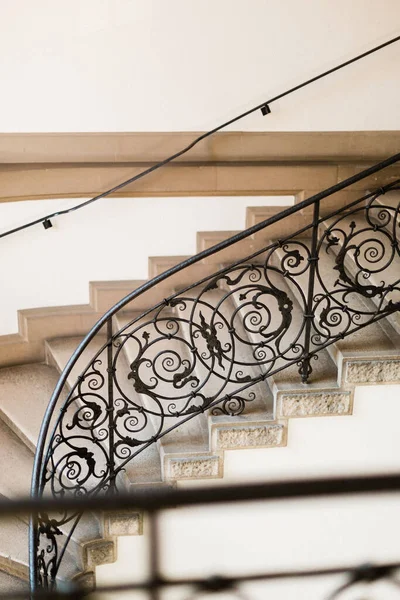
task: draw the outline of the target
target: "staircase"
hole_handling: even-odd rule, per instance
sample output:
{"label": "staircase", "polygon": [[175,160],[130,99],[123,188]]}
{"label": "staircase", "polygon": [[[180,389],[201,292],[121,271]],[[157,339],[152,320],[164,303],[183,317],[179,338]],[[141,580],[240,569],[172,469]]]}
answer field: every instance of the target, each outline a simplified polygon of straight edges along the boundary
{"label": "staircase", "polygon": [[[145,485],[171,485],[178,480],[222,477],[225,450],[285,446],[290,418],[351,414],[355,385],[400,383],[399,255],[398,242],[400,192],[396,189],[373,197],[373,209],[365,211],[369,198],[347,211],[324,215],[316,222],[307,206],[169,276],[117,310],[89,340],[65,376],[65,385],[59,391],[56,410],[49,418],[56,431],[43,455],[48,471],[42,471],[39,490],[59,496],[65,493],[91,493],[96,490],[132,489]],[[91,283],[89,305],[28,310],[19,312],[20,333],[0,338],[0,453],[1,459],[0,494],[10,498],[29,493],[33,461],[45,408],[69,359],[88,331],[109,308],[145,281]],[[141,515],[117,512],[100,517],[89,514],[75,522],[73,515],[52,523],[41,515],[38,570],[43,584],[50,585],[55,573],[60,581],[76,578],[85,585],[94,586],[94,566],[115,560],[116,536],[141,534]],[[20,590],[28,587],[28,522],[15,517],[0,529],[0,590]],[[277,217],[281,207],[248,208],[246,229]],[[240,232],[198,232],[198,252],[205,251]],[[178,256],[149,258],[149,279],[187,260]],[[75,455],[71,458],[65,450],[71,439],[75,440]],[[66,551],[58,565],[61,548]],[[312,269],[313,286],[308,294]]]}

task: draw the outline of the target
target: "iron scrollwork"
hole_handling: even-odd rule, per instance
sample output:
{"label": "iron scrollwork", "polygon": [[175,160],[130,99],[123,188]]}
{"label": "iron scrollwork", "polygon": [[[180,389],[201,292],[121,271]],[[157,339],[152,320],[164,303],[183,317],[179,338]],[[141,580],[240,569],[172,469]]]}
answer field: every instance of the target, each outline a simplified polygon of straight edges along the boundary
{"label": "iron scrollwork", "polygon": [[400,224],[398,207],[377,203],[380,193],[372,197],[365,206],[357,206],[346,214],[332,218],[319,243],[319,250],[335,256],[334,269],[337,273],[337,278],[331,286],[326,286],[324,274],[318,269],[317,273],[320,292],[314,296],[315,332],[313,339],[317,346],[345,336],[355,328],[358,329],[399,309],[400,295],[399,240]]}
{"label": "iron scrollwork", "polygon": [[[130,320],[115,332],[110,318],[107,338],[69,392],[54,426],[41,471],[40,491],[54,496],[114,493],[123,480],[125,465],[172,430],[207,410],[216,415],[240,416],[249,404],[256,403],[267,378],[288,367],[297,368],[305,382],[313,374],[312,361],[322,349],[357,330],[398,310],[400,295],[399,207],[378,203],[382,193],[376,193],[366,204],[362,200],[323,218],[316,214],[308,229],[269,246],[172,296],[149,311]],[[37,565],[41,584],[47,586],[59,573],[62,554],[81,515],[40,515],[36,534]],[[332,269],[329,275],[325,272],[326,257],[331,258]]]}

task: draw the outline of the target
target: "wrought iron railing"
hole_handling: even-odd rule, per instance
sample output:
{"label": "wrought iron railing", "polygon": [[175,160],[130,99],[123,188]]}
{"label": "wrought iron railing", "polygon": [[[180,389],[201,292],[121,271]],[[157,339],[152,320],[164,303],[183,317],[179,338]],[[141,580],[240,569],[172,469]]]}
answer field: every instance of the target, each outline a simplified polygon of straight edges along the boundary
{"label": "wrought iron railing", "polygon": [[[400,188],[400,178],[327,215],[324,199],[396,163],[400,158],[398,154],[177,265],[143,285],[120,301],[101,318],[81,343],[66,366],[49,403],[38,440],[32,484],[32,497],[47,495],[62,499],[69,495],[91,497],[101,494],[115,494],[118,490],[127,464],[170,432],[207,411],[231,416],[242,414],[248,403],[256,402],[266,379],[291,366],[296,366],[302,383],[312,378],[313,364],[321,350],[349,335],[400,310],[400,252],[399,237],[400,205],[386,204],[381,200],[386,192]],[[82,515],[75,512],[50,517],[43,511],[30,525],[30,563],[32,588],[54,586],[66,549]],[[141,295],[180,272],[211,257],[251,236],[255,246],[252,254],[216,271],[189,285],[121,324],[116,318],[135,310],[135,303]],[[307,207],[313,207],[309,223],[282,239],[268,243],[268,226],[301,215]],[[106,337],[85,368],[79,367],[83,354],[100,333]],[[319,268],[326,255],[332,257],[333,280]],[[128,356],[129,372],[123,368]]]}
{"label": "wrought iron railing", "polygon": [[[98,586],[94,591],[76,582],[69,584],[55,594],[53,590],[40,589],[30,595],[31,600],[50,599],[78,600],[85,598],[113,597],[112,593],[141,592],[146,597],[156,600],[163,597],[162,592],[174,588],[186,592],[188,600],[199,597],[206,593],[216,595],[229,593],[234,597],[250,600],[252,594],[245,585],[264,583],[264,593],[268,593],[268,583],[276,581],[301,581],[324,577],[326,582],[326,600],[335,600],[347,596],[346,592],[361,585],[385,581],[400,590],[399,568],[400,561],[351,564],[320,565],[308,568],[293,568],[275,571],[267,568],[255,572],[238,569],[226,573],[215,571],[199,576],[173,576],[165,574],[165,542],[161,535],[160,518],[170,509],[206,507],[245,503],[247,511],[249,503],[277,501],[334,498],[338,499],[356,495],[360,506],[364,495],[374,495],[377,501],[384,495],[400,492],[400,473],[393,474],[305,480],[292,480],[275,482],[182,489],[161,488],[137,490],[133,493],[121,495],[117,498],[105,496],[55,499],[51,498],[0,500],[0,521],[10,516],[63,513],[81,513],[85,511],[106,512],[117,510],[139,511],[147,514],[147,533],[149,541],[146,560],[148,565],[146,577],[139,580],[132,575],[131,581]],[[0,598],[26,599],[27,591],[0,593]],[[194,537],[191,546],[185,548],[189,556],[194,554],[198,540]],[[249,552],[246,547],[239,550],[239,554],[243,556]],[[339,575],[343,576],[340,581],[328,579]],[[396,533],[387,531],[388,539]]]}

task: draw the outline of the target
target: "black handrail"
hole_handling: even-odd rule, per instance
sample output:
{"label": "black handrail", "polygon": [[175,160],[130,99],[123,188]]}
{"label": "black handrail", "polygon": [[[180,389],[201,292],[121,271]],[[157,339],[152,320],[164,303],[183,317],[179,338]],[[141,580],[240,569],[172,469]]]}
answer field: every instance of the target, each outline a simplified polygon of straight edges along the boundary
{"label": "black handrail", "polygon": [[[35,498],[42,492],[41,483],[46,467],[44,459],[45,446],[49,430],[50,422],[61,392],[72,369],[84,350],[104,325],[111,323],[111,318],[122,308],[145,292],[182,270],[268,227],[312,205],[317,208],[321,201],[335,193],[376,173],[400,160],[400,152],[384,161],[359,173],[304,201],[283,211],[279,214],[256,225],[184,261],[148,282],[129,294],[108,311],[94,326],[78,347],[67,364],[57,384],[46,411],[39,436],[34,464],[31,494]],[[35,589],[37,578],[37,566],[35,552],[35,530],[34,523],[31,523],[30,534],[30,561],[32,589]],[[311,224],[296,232],[295,236],[312,227],[315,232],[323,218],[319,218],[317,209],[317,215]],[[374,198],[377,194],[373,192],[349,204],[345,210],[349,210],[362,201]],[[168,304],[171,299],[167,299],[151,308],[148,312]],[[381,190],[382,193],[399,185],[400,181],[396,181]],[[311,354],[307,350],[305,359],[309,360]],[[386,311],[382,311],[380,318],[387,315]],[[195,285],[199,285],[210,278],[207,278]],[[277,242],[271,247],[276,247],[281,244]],[[399,309],[392,306],[391,311]],[[334,244],[333,238],[328,242]],[[250,260],[253,258],[248,256],[246,260]],[[109,364],[109,373],[112,369]],[[237,264],[243,263],[242,259]],[[229,268],[234,268],[236,264]]]}
{"label": "black handrail", "polygon": [[382,49],[400,40],[400,35],[399,35],[369,50],[291,88],[265,101],[199,136],[184,148],[163,160],[146,169],[140,173],[101,193],[92,198],[81,203],[71,208],[50,213],[40,218],[2,233],[0,235],[0,239],[36,225],[42,223],[46,229],[51,226],[51,219],[60,216],[73,212],[108,196],[141,179],[175,160],[188,152],[198,144],[207,138],[259,110],[265,115],[271,113],[269,105],[325,77]]}
{"label": "black handrail", "polygon": [[[56,499],[48,498],[21,498],[13,500],[0,499],[0,519],[21,514],[35,515],[42,513],[83,512],[87,511],[102,512],[111,512],[115,510],[141,511],[149,514],[153,527],[155,516],[162,511],[178,508],[249,502],[283,501],[296,499],[330,497],[345,497],[351,495],[400,493],[400,473],[382,475],[378,474],[363,476],[291,480],[277,482],[241,484],[190,489],[158,488],[139,490],[129,494],[120,494],[118,498],[107,496]],[[102,586],[95,591],[99,593],[131,591],[136,590],[148,591],[174,586],[193,586],[200,589],[219,591],[231,589],[236,585],[246,582],[256,582],[296,578],[315,577],[347,573],[350,579],[337,590],[338,592],[359,582],[371,582],[391,577],[399,569],[399,561],[381,564],[341,565],[292,570],[271,571],[223,576],[170,578],[159,574],[155,580],[151,577],[143,581]],[[58,593],[57,597],[74,599],[86,596],[88,592],[74,585]],[[54,591],[40,590],[33,595],[34,598],[53,598]],[[150,547],[149,557],[159,552],[158,541]],[[25,593],[6,594],[12,598],[25,598]]]}
{"label": "black handrail", "polygon": [[261,501],[271,501],[306,497],[343,496],[355,494],[386,493],[400,493],[400,473],[353,476],[289,480],[273,482],[238,484],[190,488],[155,487],[136,489],[132,492],[118,494],[118,498],[108,495],[77,497],[64,496],[63,498],[41,497],[16,498],[12,500],[0,498],[0,518],[15,515],[64,512],[111,512],[115,510],[127,510],[149,512],[185,507],[236,502]]}

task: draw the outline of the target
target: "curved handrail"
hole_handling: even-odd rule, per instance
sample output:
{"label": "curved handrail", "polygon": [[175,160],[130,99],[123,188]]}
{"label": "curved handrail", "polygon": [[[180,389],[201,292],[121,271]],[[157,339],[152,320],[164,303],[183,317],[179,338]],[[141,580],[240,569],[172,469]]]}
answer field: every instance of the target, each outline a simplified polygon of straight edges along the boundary
{"label": "curved handrail", "polygon": [[[321,200],[375,173],[399,161],[400,153],[399,153],[374,166],[367,169],[292,207],[287,208],[279,214],[270,218],[186,260],[144,284],[121,300],[105,313],[93,327],[78,347],[68,362],[57,384],[46,411],[39,436],[34,464],[31,493],[33,497],[37,497],[42,491],[40,482],[44,472],[45,466],[43,459],[51,420],[61,393],[73,368],[84,350],[106,323],[110,323],[111,318],[124,307],[144,293],[173,275],[194,264],[221,251],[238,242],[310,206],[318,209]],[[31,521],[30,532],[30,558],[31,580],[32,589],[35,589],[37,578],[37,568],[35,552],[35,523]],[[296,233],[297,235],[311,227],[315,230],[321,221],[317,212],[312,223]],[[372,193],[349,204],[346,209],[359,204],[361,200],[373,199],[376,194]],[[168,298],[166,302],[162,302],[151,308],[152,311],[168,304]],[[395,186],[397,182],[385,187],[383,192]],[[310,357],[309,349],[306,354]],[[243,263],[242,259],[237,264]],[[250,261],[253,257],[247,257]],[[231,265],[230,269],[236,267]],[[213,275],[214,278],[218,273]]]}
{"label": "curved handrail", "polygon": [[[106,323],[113,316],[126,305],[134,300],[147,291],[184,269],[195,264],[268,227],[314,204],[387,167],[400,161],[400,152],[374,166],[346,179],[322,192],[318,193],[303,201],[282,211],[278,214],[271,217],[187,259],[148,281],[127,295],[112,307],[98,320],[79,345],[64,368],[45,413],[39,436],[35,458],[34,474],[37,470],[36,460],[42,458],[43,454],[44,439],[47,435],[50,418],[61,391],[65,384],[70,373],[78,358],[93,338]],[[35,476],[33,476],[32,496],[39,489],[35,486]]]}

